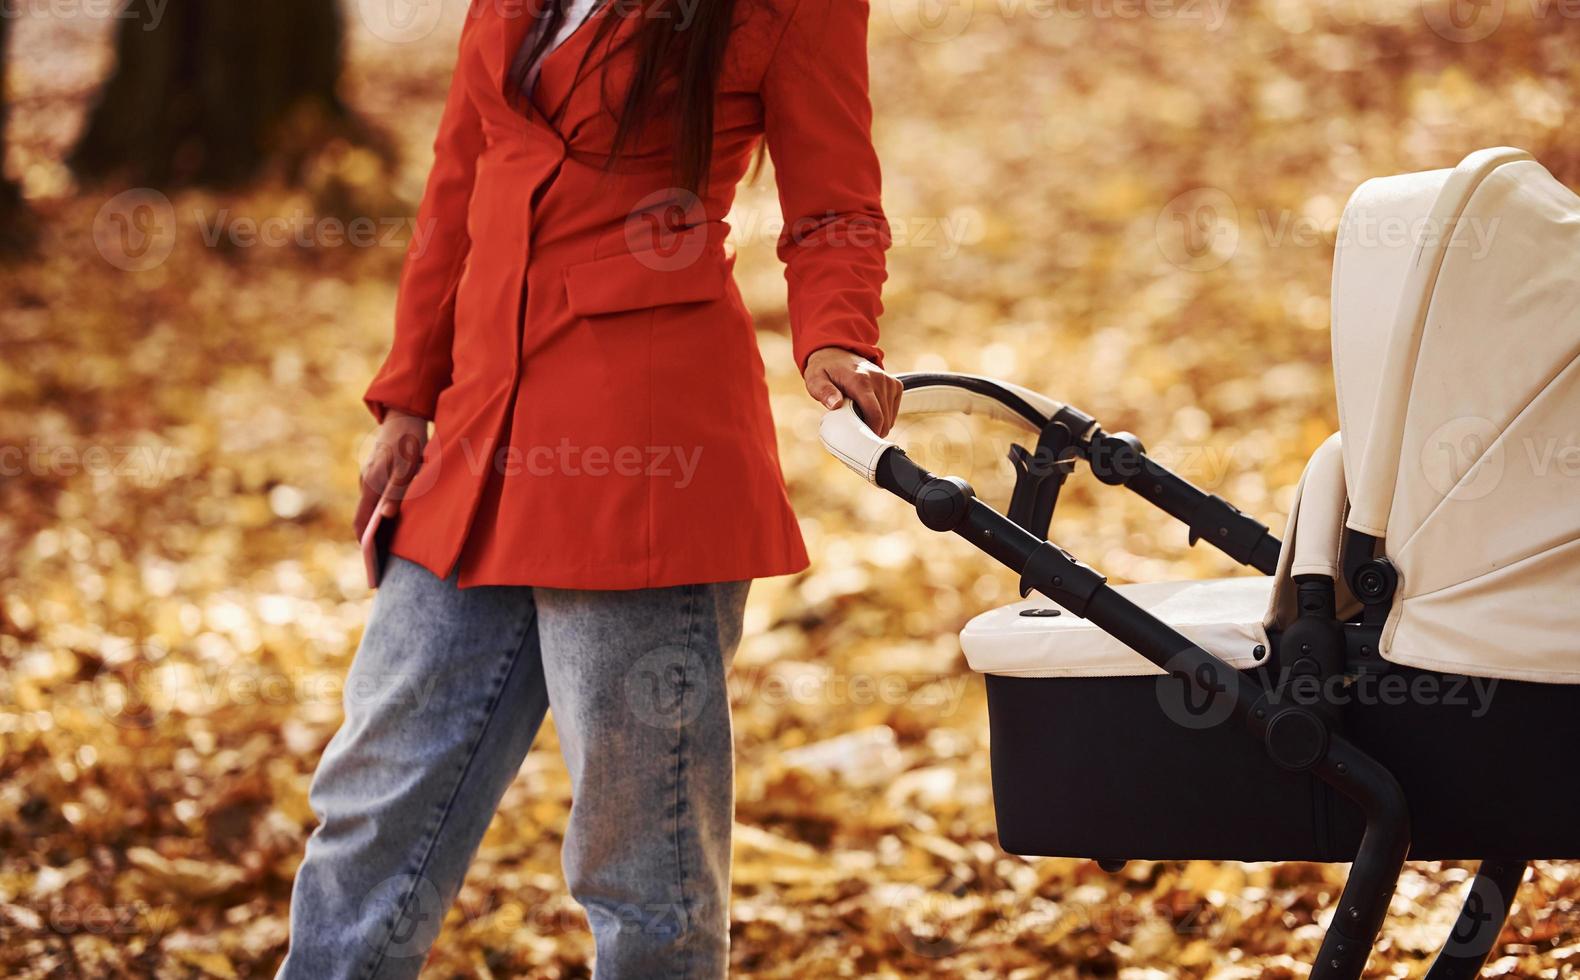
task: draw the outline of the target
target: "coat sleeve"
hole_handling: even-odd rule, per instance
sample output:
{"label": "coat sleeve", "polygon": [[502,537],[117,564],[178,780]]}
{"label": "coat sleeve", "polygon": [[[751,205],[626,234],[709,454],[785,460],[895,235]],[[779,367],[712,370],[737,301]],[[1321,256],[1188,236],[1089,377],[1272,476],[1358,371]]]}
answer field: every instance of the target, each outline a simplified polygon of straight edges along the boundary
{"label": "coat sleeve", "polygon": [[[467,218],[478,156],[484,144],[479,114],[466,91],[463,63],[456,66],[434,146],[435,158],[418,212],[415,229],[408,247],[398,289],[393,345],[363,399],[381,422],[388,409],[399,409],[432,420],[439,393],[450,384],[455,299],[461,271],[470,249]],[[462,33],[462,58],[466,50],[466,40],[477,21],[475,10],[469,12]]]}
{"label": "coat sleeve", "polygon": [[798,0],[767,64],[761,87],[767,148],[774,167],[784,222],[777,253],[785,265],[794,356],[803,371],[809,355],[821,347],[842,347],[881,364],[877,320],[882,310],[881,291],[886,277],[885,252],[890,243],[889,227],[882,209],[880,166],[872,144],[866,44],[869,6],[867,0]]}

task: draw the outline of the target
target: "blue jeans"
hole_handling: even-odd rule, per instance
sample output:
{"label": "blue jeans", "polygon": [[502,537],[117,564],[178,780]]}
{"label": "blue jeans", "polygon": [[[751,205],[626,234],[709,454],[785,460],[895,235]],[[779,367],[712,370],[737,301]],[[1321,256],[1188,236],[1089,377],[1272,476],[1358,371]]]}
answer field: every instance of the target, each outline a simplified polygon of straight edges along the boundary
{"label": "blue jeans", "polygon": [[416,977],[497,806],[551,706],[574,793],[562,860],[570,893],[586,910],[595,942],[595,975],[601,978],[724,977],[727,963],[730,836],[733,813],[733,756],[725,671],[739,639],[749,581],[627,591],[578,591],[520,587],[458,588],[413,563],[394,557],[388,568],[345,688],[345,721],[325,750],[308,797],[320,824],[309,840],[292,896],[290,949],[278,976],[293,979]]}

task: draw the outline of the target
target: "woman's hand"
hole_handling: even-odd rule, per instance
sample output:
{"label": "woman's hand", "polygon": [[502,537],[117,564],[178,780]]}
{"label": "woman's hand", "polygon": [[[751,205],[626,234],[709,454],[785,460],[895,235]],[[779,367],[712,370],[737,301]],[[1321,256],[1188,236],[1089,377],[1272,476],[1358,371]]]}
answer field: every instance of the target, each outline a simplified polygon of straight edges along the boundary
{"label": "woman's hand", "polygon": [[804,381],[811,396],[832,410],[838,407],[845,396],[854,400],[863,418],[878,436],[886,436],[897,419],[903,386],[901,382],[874,363],[852,352],[836,347],[825,347],[813,352],[807,359]]}
{"label": "woman's hand", "polygon": [[376,434],[373,449],[361,472],[362,493],[354,520],[354,529],[359,540],[383,497],[382,512],[386,520],[399,512],[400,502],[422,463],[423,453],[428,437],[428,420],[396,409],[389,409]]}

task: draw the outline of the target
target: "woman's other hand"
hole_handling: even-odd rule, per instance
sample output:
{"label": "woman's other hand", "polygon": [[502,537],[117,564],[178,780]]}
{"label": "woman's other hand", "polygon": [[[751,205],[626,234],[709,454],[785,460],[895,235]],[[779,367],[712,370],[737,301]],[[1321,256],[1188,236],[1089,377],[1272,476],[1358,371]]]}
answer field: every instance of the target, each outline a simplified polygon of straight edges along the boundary
{"label": "woman's other hand", "polygon": [[897,419],[903,386],[899,380],[871,361],[847,350],[835,347],[825,347],[815,351],[808,357],[803,377],[808,393],[831,410],[838,407],[846,396],[854,401],[867,424],[879,436],[886,436]]}
{"label": "woman's other hand", "polygon": [[355,534],[360,539],[382,498],[383,517],[387,519],[398,514],[401,501],[421,465],[428,436],[428,421],[422,417],[395,409],[389,409],[375,436],[373,449],[361,472],[362,490],[354,521]]}

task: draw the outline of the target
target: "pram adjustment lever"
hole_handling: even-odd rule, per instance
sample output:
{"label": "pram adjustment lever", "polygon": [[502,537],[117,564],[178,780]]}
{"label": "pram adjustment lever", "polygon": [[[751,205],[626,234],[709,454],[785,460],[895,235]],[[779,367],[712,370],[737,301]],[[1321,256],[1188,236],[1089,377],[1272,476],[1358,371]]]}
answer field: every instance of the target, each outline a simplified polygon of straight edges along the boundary
{"label": "pram adjustment lever", "polygon": [[[1270,575],[1276,570],[1281,544],[1268,528],[1217,495],[1206,492],[1148,457],[1140,440],[1130,433],[1107,433],[1093,416],[1015,385],[972,375],[937,373],[908,373],[900,375],[905,388],[901,416],[942,412],[982,415],[1019,426],[1039,437],[1034,451],[1015,446],[1009,455],[1018,475],[1008,514],[1020,527],[1045,536],[1061,489],[1078,458],[1086,461],[1099,481],[1130,490],[1186,525],[1190,542],[1204,541],[1237,561]],[[864,424],[852,403],[825,414],[820,426],[821,440],[829,452],[868,482],[875,482],[879,460],[896,443],[877,436]]]}
{"label": "pram adjustment lever", "polygon": [[[1044,439],[1064,433],[1074,434],[1069,449],[1086,460],[1094,476],[1106,485],[1125,487],[1186,525],[1191,545],[1203,540],[1238,562],[1268,574],[1275,573],[1281,544],[1267,526],[1247,515],[1221,497],[1198,488],[1149,457],[1140,438],[1128,432],[1106,433],[1094,418],[1067,405],[1057,412],[1044,431]],[[1044,521],[1029,528],[1042,533],[1048,525]]]}
{"label": "pram adjustment lever", "polygon": [[1188,526],[1190,543],[1207,542],[1240,563],[1270,574],[1275,573],[1281,544],[1267,526],[1240,511],[1221,496],[1204,491],[1150,459],[1138,437],[1126,432],[1111,435],[1094,426],[1089,442],[1088,459],[1094,475],[1107,485],[1124,486]]}

